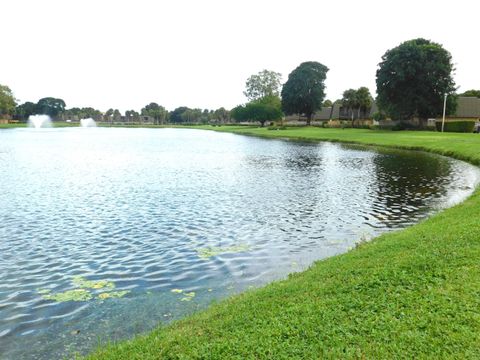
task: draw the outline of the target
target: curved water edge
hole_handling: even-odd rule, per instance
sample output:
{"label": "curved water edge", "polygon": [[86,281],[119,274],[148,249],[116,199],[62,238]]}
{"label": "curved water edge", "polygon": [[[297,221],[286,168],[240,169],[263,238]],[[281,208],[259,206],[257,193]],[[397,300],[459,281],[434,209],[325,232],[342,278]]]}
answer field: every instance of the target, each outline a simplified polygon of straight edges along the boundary
{"label": "curved water edge", "polygon": [[[169,321],[206,306],[212,300],[283,277],[289,272],[303,270],[314,260],[346,251],[360,239],[407,226],[446,206],[445,200],[458,193],[463,200],[478,182],[478,170],[463,163],[428,154],[390,151],[372,152],[364,148],[331,144],[302,144],[238,137],[233,135],[183,130],[99,129],[83,137],[84,131],[62,129],[39,133],[18,130],[24,149],[8,148],[9,140],[1,142],[0,161],[7,165],[2,176],[8,180],[22,176],[22,185],[12,181],[18,188],[7,189],[0,199],[6,204],[5,192],[16,196],[2,215],[7,226],[0,237],[11,241],[0,243],[3,267],[0,296],[0,336],[3,353],[22,357],[21,348],[28,342],[38,358],[68,354],[73,350],[86,351],[97,344],[97,335],[104,334],[110,339],[120,339],[154,327],[158,322]],[[57,302],[55,296],[74,290],[86,290],[91,299],[81,302]],[[114,291],[127,292],[122,299],[112,297]],[[107,133],[112,137],[107,145],[102,141]],[[8,163],[11,156],[22,166]],[[470,188],[465,187],[465,178],[467,174]],[[53,195],[55,204],[45,201]],[[14,214],[23,214],[21,222]],[[199,205],[198,198],[208,201]]]}

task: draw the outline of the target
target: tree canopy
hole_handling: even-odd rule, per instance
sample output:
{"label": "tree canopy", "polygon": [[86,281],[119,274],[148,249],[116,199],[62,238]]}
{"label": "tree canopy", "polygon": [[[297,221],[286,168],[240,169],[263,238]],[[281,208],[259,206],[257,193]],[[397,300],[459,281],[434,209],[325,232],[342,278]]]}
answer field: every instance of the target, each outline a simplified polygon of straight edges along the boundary
{"label": "tree canopy", "polygon": [[152,102],[141,109],[141,114],[146,116],[150,116],[154,118],[154,123],[157,124],[162,124],[166,121],[168,113],[166,109],[162,106],[154,102]]}
{"label": "tree canopy", "polygon": [[11,90],[8,86],[2,85],[0,83],[0,116],[3,115],[12,115],[15,113],[16,101],[14,96]]}
{"label": "tree canopy", "polygon": [[91,107],[77,108],[79,107],[74,107],[70,109],[65,109],[64,114],[67,118],[70,117],[75,117],[78,119],[92,118],[96,120],[100,120],[102,117],[102,112],[99,110],[95,109]]}
{"label": "tree canopy", "polygon": [[252,75],[247,79],[246,84],[246,89],[243,94],[251,101],[266,97],[275,96],[279,96],[280,92],[281,84],[281,74],[276,72],[267,70],[263,70],[257,74]]}
{"label": "tree canopy", "polygon": [[304,114],[307,118],[307,123],[309,126],[313,114],[317,111],[321,109],[323,101],[325,97],[325,86],[324,82],[326,78],[326,74],[329,69],[323,64],[316,62],[304,62],[289,74],[288,80],[284,85],[281,93],[282,97],[282,109],[287,114]]}
{"label": "tree canopy", "polygon": [[52,117],[56,117],[56,116],[64,111],[66,106],[64,100],[51,97],[46,97],[48,98],[43,98],[38,101],[36,108],[36,113],[39,114],[44,114],[48,115]]}
{"label": "tree canopy", "polygon": [[341,100],[343,107],[347,108],[351,117],[353,122],[354,119],[355,109],[357,113],[356,117],[361,118],[363,113],[363,116],[367,116],[367,113],[371,107],[373,102],[373,99],[368,88],[366,87],[361,87],[358,89],[349,89],[344,91],[343,96]]}
{"label": "tree canopy", "polygon": [[223,107],[222,107],[214,111],[213,117],[220,122],[225,123],[229,121],[231,116],[230,111],[227,110]]}
{"label": "tree canopy", "polygon": [[331,100],[327,99],[323,102],[322,107],[329,107],[333,106],[333,102]]}
{"label": "tree canopy", "polygon": [[190,110],[191,109],[185,106],[180,106],[182,107],[178,107],[171,112],[170,115],[170,121],[173,123],[180,123],[184,122],[184,116],[181,116],[188,110]]}
{"label": "tree canopy", "polygon": [[358,101],[357,98],[357,91],[354,89],[348,89],[343,92],[342,100],[342,105],[343,107],[348,109],[351,114],[353,120],[353,109],[357,108]]}
{"label": "tree canopy", "polygon": [[[376,73],[377,99],[379,107],[394,119],[410,119],[416,117],[422,120],[442,114],[444,94],[453,94],[455,90],[455,85],[452,75],[454,68],[452,61],[451,54],[439,44],[420,38],[407,41],[388,51],[382,56],[382,60]],[[454,97],[450,97],[447,106],[447,113],[452,113],[455,109],[456,102]]]}
{"label": "tree canopy", "polygon": [[36,112],[36,104],[32,102],[26,102],[22,104],[17,106],[15,110],[15,115],[17,119],[22,120],[27,120],[29,116],[34,115]]}
{"label": "tree canopy", "polygon": [[480,98],[480,90],[476,90],[473,89],[469,90],[468,90],[458,96],[469,97],[475,97]]}
{"label": "tree canopy", "polygon": [[283,114],[281,110],[281,99],[277,96],[269,96],[256,100],[252,101],[244,105],[240,105],[231,110],[231,116],[237,121],[247,121],[260,122],[261,126],[263,127],[266,121],[274,121],[282,119]]}

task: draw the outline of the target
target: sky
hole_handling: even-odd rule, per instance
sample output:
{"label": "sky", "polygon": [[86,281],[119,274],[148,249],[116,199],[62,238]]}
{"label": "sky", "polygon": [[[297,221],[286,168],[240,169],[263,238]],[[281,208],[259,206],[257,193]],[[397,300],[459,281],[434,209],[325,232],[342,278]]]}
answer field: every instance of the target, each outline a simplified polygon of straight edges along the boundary
{"label": "sky", "polygon": [[480,86],[480,43],[478,39],[480,1],[476,0],[436,1],[414,0],[390,1],[362,0],[298,0],[292,1],[238,0],[178,0],[174,1],[148,0],[68,0],[1,0],[0,84],[9,86],[19,102],[36,102],[43,97],[63,98],[68,107],[93,107],[103,111],[112,108],[138,111],[149,102],[156,102],[170,110],[180,106],[205,109],[230,108],[247,101],[243,94],[247,77],[265,69],[280,72],[284,83],[288,78],[288,74],[302,62],[317,61],[327,66],[326,99],[340,99],[344,90],[366,86],[375,94],[375,73],[383,53],[405,41],[421,37],[440,43],[452,54],[456,69],[454,77],[460,92]]}

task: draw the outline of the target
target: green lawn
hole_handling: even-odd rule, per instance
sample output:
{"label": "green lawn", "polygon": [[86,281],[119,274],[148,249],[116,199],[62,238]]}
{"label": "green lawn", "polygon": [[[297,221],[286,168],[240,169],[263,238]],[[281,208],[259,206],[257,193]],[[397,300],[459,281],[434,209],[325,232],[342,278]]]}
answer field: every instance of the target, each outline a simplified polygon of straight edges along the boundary
{"label": "green lawn", "polygon": [[[22,123],[18,123],[0,124],[0,129],[20,128],[24,128],[28,127],[28,123]],[[81,125],[77,122],[73,122],[71,123],[56,121],[52,123],[52,127],[78,127]]]}
{"label": "green lawn", "polygon": [[[474,194],[462,204],[444,211],[417,225],[404,230],[383,235],[347,253],[317,262],[306,271],[291,275],[287,280],[274,282],[260,289],[248,291],[214,305],[206,310],[132,340],[101,347],[88,358],[93,359],[187,359],[195,358],[216,359],[284,359],[356,358],[386,359],[395,358],[436,358],[480,359],[480,190]],[[480,165],[480,135],[425,132],[398,132],[349,129],[293,128],[285,130],[272,130],[249,127],[216,127],[204,126],[199,128],[261,136],[310,140],[342,141],[425,150],[448,155]]]}
{"label": "green lawn", "polygon": [[264,137],[287,138],[314,141],[322,140],[348,142],[421,150],[433,152],[466,160],[475,164],[480,164],[480,134],[450,133],[441,133],[430,131],[375,131],[367,129],[329,129],[314,127],[291,127],[284,130],[270,130],[266,128],[239,126],[226,126],[220,127],[200,126],[196,128],[239,133]]}
{"label": "green lawn", "polygon": [[[219,359],[261,359],[369,358],[374,359],[405,358],[463,358],[479,359],[480,354],[480,192],[479,190],[462,204],[444,211],[417,225],[404,230],[383,235],[347,253],[317,262],[306,271],[291,275],[287,280],[274,282],[260,289],[249,291],[214,305],[204,311],[135,339],[99,348],[89,359],[185,359],[196,358]],[[480,164],[480,135],[425,132],[386,132],[351,129],[294,128],[286,130],[272,130],[249,127],[200,127],[210,129],[262,136],[300,139],[342,141],[428,150],[468,160],[475,164]]]}

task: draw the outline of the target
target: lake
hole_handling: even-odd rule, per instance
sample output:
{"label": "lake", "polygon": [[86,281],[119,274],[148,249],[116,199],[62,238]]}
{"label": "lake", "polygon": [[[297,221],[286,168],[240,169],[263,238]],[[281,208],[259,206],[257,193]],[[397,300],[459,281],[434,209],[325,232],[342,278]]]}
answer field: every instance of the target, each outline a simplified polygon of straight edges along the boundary
{"label": "lake", "polygon": [[0,131],[0,296],[0,359],[52,359],[87,353],[103,342],[128,338],[206,307],[213,301],[286,277],[289,273],[304,270],[316,260],[348,251],[358,242],[367,240],[382,233],[412,225],[443,208],[456,204],[472,193],[480,178],[480,169],[463,162],[423,152],[378,149],[349,145],[271,140],[198,130],[178,129],[54,128],[50,129],[12,129]]}

